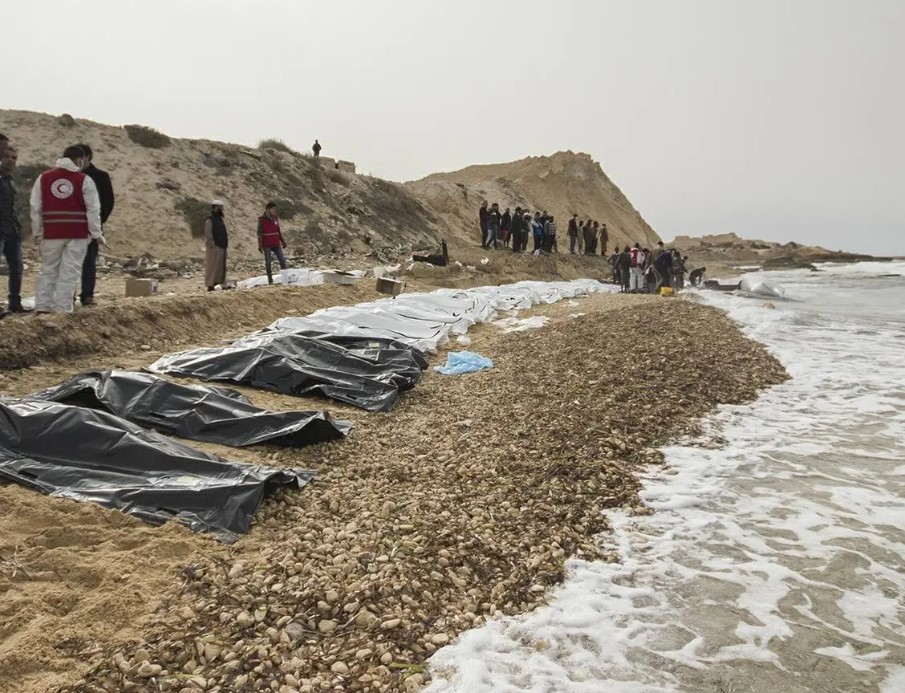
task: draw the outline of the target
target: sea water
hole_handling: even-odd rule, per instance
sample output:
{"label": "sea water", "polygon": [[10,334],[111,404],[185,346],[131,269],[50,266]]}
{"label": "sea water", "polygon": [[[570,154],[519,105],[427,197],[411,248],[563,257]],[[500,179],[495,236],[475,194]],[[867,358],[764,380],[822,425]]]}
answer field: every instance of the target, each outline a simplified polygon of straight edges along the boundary
{"label": "sea water", "polygon": [[550,595],[549,604],[527,615],[492,621],[437,652],[430,661],[434,679],[429,691],[495,691],[651,693],[667,691],[789,693],[860,692],[905,693],[905,263],[864,263],[764,274],[758,279],[782,286],[790,300],[773,302],[713,292],[700,292],[698,298],[726,310],[751,337],[763,343],[785,366],[792,379],[765,391],[752,404],[722,407],[707,420],[705,436],[664,450],[667,466],[645,471],[643,500],[657,512],[649,516],[609,515],[613,531],[600,538],[621,556],[617,563],[571,561],[567,581]]}

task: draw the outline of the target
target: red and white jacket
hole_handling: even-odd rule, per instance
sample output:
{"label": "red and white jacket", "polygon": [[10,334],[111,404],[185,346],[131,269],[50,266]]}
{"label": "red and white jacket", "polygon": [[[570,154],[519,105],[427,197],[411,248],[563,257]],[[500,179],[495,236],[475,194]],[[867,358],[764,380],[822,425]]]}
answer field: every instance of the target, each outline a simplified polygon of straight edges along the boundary
{"label": "red and white jacket", "polygon": [[642,269],[645,267],[646,259],[644,252],[638,248],[632,248],[630,252],[630,266],[634,268],[638,268]]}
{"label": "red and white jacket", "polygon": [[266,215],[259,218],[259,241],[262,248],[272,248],[281,246],[284,242],[282,237],[278,218],[273,218]]}
{"label": "red and white jacket", "polygon": [[30,199],[32,231],[36,239],[41,238],[66,240],[73,239],[102,238],[99,196],[94,182],[87,176],[68,158],[58,159],[56,167],[40,175],[33,186]]}

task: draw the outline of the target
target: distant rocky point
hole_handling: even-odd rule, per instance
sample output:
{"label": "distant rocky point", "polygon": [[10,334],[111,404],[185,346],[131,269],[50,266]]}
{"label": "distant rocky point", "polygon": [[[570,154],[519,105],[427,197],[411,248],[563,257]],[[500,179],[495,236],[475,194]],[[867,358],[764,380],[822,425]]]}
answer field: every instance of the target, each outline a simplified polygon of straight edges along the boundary
{"label": "distant rocky point", "polygon": [[709,268],[737,268],[746,266],[757,267],[764,269],[786,269],[803,268],[814,269],[815,263],[830,262],[878,261],[890,259],[862,254],[840,251],[833,251],[817,246],[808,246],[793,242],[782,243],[740,238],[736,233],[724,233],[698,237],[678,236],[668,244],[692,255],[696,265],[705,265]]}

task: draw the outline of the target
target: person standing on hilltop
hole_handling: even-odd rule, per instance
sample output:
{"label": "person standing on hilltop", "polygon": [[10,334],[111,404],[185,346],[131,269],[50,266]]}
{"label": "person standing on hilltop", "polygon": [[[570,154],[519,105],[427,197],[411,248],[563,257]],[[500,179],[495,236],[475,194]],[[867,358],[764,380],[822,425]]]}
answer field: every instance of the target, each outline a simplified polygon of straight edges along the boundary
{"label": "person standing on hilltop", "polygon": [[259,218],[257,227],[258,249],[264,256],[268,284],[273,284],[272,269],[273,254],[277,258],[281,270],[287,269],[287,265],[283,251],[287,246],[280,229],[276,203],[270,202],[266,206],[264,215]]}
{"label": "person standing on hilltop", "polygon": [[590,246],[589,236],[590,226],[590,219],[587,223],[582,220],[579,224],[580,253],[586,255]]}
{"label": "person standing on hilltop", "polygon": [[216,199],[211,202],[211,213],[204,223],[205,255],[205,283],[208,291],[213,291],[216,285],[225,285],[226,277],[228,241],[228,235],[224,219],[224,203]]}
{"label": "person standing on hilltop", "polygon": [[[108,173],[95,167],[93,163],[93,152],[90,146],[86,144],[80,144],[79,146],[85,153],[88,163],[83,172],[93,180],[97,189],[100,202],[102,229],[114,209],[114,193],[111,179]],[[96,265],[99,248],[97,240],[92,239],[88,247],[82,269],[80,302],[82,306],[95,305],[94,294],[96,283]]]}
{"label": "person standing on hilltop", "polygon": [[509,248],[510,242],[510,236],[512,217],[511,212],[509,207],[506,208],[501,217],[500,222],[500,228],[501,238],[505,246]]}
{"label": "person standing on hilltop", "polygon": [[322,148],[317,139],[316,139],[312,147],[313,156],[315,160],[319,160],[319,156]]}
{"label": "person standing on hilltop", "polygon": [[576,248],[578,241],[579,230],[578,225],[577,214],[574,213],[568,224],[569,248],[570,254],[576,254]]}
{"label": "person standing on hilltop", "polygon": [[[526,228],[530,229],[533,239],[533,254],[538,257],[545,248],[545,241],[544,230],[539,221],[539,217],[532,219],[530,211],[525,214],[525,220]],[[526,242],[527,244],[527,235]]]}
{"label": "person standing on hilltop", "polygon": [[607,226],[605,222],[601,222],[600,235],[601,256],[607,256],[608,242],[609,240]]}
{"label": "person standing on hilltop", "polygon": [[66,149],[54,168],[41,174],[33,186],[30,199],[32,230],[35,239],[41,246],[42,264],[36,285],[36,313],[62,312],[69,313],[73,312],[74,295],[90,240],[95,239],[102,245],[106,245],[102,232],[98,191],[93,180],[81,171],[89,163],[85,153],[79,146],[71,146]]}
{"label": "person standing on hilltop", "polygon": [[486,248],[489,249],[492,243],[493,249],[497,249],[500,232],[501,216],[498,203],[494,202],[491,206],[487,216],[487,224],[488,228]]}
{"label": "person standing on hilltop", "polygon": [[593,223],[592,248],[591,253],[593,255],[597,255],[597,251],[599,240],[599,222],[595,220]]}
{"label": "person standing on hilltop", "polygon": [[21,287],[23,271],[22,242],[22,230],[16,206],[16,189],[12,177],[17,161],[17,151],[4,140],[0,157],[0,253],[6,260],[9,274],[8,281],[8,301],[7,312],[12,313],[22,313],[29,312],[21,305]]}
{"label": "person standing on hilltop", "polygon": [[481,232],[481,247],[486,249],[488,236],[488,202],[484,199],[479,209],[479,221]]}
{"label": "person standing on hilltop", "polygon": [[512,252],[517,253],[521,252],[523,227],[524,222],[521,207],[516,207],[514,215],[512,216],[510,229]]}
{"label": "person standing on hilltop", "polygon": [[554,217],[553,215],[549,215],[545,224],[544,225],[544,235],[546,239],[548,239],[549,252],[558,252],[557,241],[557,230]]}

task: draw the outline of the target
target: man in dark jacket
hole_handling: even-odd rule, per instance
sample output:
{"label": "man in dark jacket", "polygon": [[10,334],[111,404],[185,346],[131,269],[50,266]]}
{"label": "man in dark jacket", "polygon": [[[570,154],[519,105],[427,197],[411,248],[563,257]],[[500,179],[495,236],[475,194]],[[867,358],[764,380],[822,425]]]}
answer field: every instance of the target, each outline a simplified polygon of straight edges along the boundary
{"label": "man in dark jacket", "polygon": [[211,214],[205,221],[203,235],[205,242],[205,283],[208,291],[212,293],[217,285],[224,287],[226,283],[228,245],[228,234],[224,219],[224,204],[221,200],[217,199],[211,202]]}
{"label": "man in dark jacket", "polygon": [[[86,153],[89,164],[83,172],[93,180],[98,191],[101,210],[101,223],[103,227],[113,210],[114,206],[114,193],[112,183],[108,173],[95,167],[92,162],[93,154],[91,147],[85,143],[78,146]],[[80,301],[83,306],[95,304],[94,295],[96,280],[96,265],[98,253],[98,240],[91,240],[83,263],[82,272]]]}
{"label": "man in dark jacket", "polygon": [[570,254],[576,254],[576,249],[579,231],[578,226],[577,214],[573,214],[572,218],[569,220],[568,227],[569,246]]}
{"label": "man in dark jacket", "polygon": [[503,213],[500,220],[500,229],[501,239],[506,246],[508,247],[510,243],[510,235],[512,214],[508,206]]}
{"label": "man in dark jacket", "polygon": [[481,232],[482,241],[481,242],[482,248],[487,248],[488,238],[488,229],[489,231],[488,218],[489,213],[488,206],[488,202],[484,199],[479,209],[479,221]]}
{"label": "man in dark jacket", "polygon": [[670,287],[672,283],[673,263],[673,258],[671,250],[661,250],[654,260],[654,267],[657,272],[657,282],[655,291],[659,292],[660,288],[665,286]]}
{"label": "man in dark jacket", "polygon": [[488,250],[492,244],[493,249],[497,249],[500,232],[501,216],[498,203],[493,202],[487,215],[487,224],[488,226],[487,237],[485,246]]}
{"label": "man in dark jacket", "polygon": [[631,288],[631,248],[626,244],[618,259],[618,263],[620,271],[620,276],[623,292],[629,292]]}
{"label": "man in dark jacket", "polygon": [[17,152],[4,138],[0,160],[0,252],[7,262],[9,275],[8,282],[8,312],[13,313],[28,312],[22,307],[21,296],[21,288],[23,269],[22,246],[22,231],[16,208],[16,190],[12,177],[17,161]]}
{"label": "man in dark jacket", "polygon": [[511,219],[510,228],[512,251],[515,253],[521,252],[522,248],[523,224],[524,223],[522,210],[520,207],[516,207],[515,212]]}

